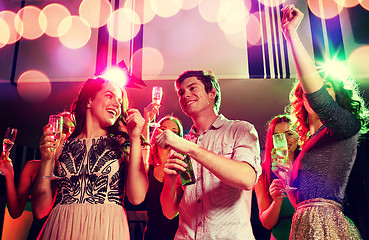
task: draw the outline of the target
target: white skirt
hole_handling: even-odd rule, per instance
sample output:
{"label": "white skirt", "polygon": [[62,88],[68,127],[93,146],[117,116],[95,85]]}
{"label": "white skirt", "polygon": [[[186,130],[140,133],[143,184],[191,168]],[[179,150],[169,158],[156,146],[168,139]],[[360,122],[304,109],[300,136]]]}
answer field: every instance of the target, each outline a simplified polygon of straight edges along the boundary
{"label": "white skirt", "polygon": [[123,207],[113,203],[103,204],[90,204],[87,203],[83,204],[77,204],[57,205],[51,212],[37,239],[52,239],[85,240],[89,239],[110,240],[121,239],[126,240],[130,239],[129,230],[126,213]]}

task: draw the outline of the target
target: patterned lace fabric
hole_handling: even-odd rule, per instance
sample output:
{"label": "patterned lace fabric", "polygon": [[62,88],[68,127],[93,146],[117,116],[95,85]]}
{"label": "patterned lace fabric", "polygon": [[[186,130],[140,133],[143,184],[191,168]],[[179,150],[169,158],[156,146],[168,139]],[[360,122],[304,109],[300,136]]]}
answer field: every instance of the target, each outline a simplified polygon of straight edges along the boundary
{"label": "patterned lace fabric", "polygon": [[122,157],[123,153],[119,137],[101,137],[100,138],[80,139],[71,139],[66,142],[59,158],[58,174],[63,178],[58,181],[58,193],[56,203],[61,205],[75,203],[79,204],[84,203],[96,204],[115,203],[122,206],[123,199],[124,183],[122,174],[123,164]]}

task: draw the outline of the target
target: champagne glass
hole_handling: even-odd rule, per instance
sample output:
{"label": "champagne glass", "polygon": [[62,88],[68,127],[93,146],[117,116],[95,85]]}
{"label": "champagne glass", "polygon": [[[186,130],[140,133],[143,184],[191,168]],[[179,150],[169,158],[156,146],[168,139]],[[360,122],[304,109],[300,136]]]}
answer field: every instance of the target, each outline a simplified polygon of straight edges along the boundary
{"label": "champagne glass", "polygon": [[55,134],[52,138],[56,139],[56,144],[55,148],[52,148],[52,170],[50,175],[48,176],[44,176],[44,178],[56,179],[60,179],[61,177],[55,175],[54,171],[55,161],[56,161],[55,157],[55,152],[60,142],[62,132],[63,124],[63,117],[58,115],[50,115],[49,118],[49,125],[51,126],[50,129]]}
{"label": "champagne glass", "polygon": [[[156,86],[155,85],[152,89],[152,102],[157,104],[160,105],[162,99],[163,91],[162,87]],[[151,122],[150,125],[152,127],[160,127],[160,124],[158,123],[156,123],[156,115],[154,115],[153,120],[152,124]]]}
{"label": "champagne glass", "polygon": [[14,144],[17,133],[17,129],[9,127],[8,127],[5,134],[3,141],[3,154],[6,155],[9,153]]}
{"label": "champagne glass", "polygon": [[281,191],[292,191],[297,189],[297,188],[289,186],[289,183],[291,175],[292,166],[289,162],[288,147],[287,141],[285,133],[275,133],[277,134],[273,134],[273,144],[275,151],[276,157],[273,159],[275,164],[273,164],[272,170],[277,176],[279,178],[286,181],[286,187]]}

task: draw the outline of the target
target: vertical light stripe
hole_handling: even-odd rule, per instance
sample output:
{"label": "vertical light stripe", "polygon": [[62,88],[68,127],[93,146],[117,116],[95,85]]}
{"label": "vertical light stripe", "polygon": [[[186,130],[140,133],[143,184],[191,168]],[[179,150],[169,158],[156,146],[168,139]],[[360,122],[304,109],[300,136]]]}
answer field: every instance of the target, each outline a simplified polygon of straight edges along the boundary
{"label": "vertical light stripe", "polygon": [[[276,65],[276,68],[274,70],[276,69],[277,72],[274,72],[274,76],[272,75],[271,74],[271,78],[275,78],[279,77],[280,73],[279,72],[279,65],[278,56],[279,56],[277,47],[278,48],[279,47],[278,42],[277,32],[278,30],[276,28],[275,18],[276,18],[274,13],[275,7],[271,7],[273,8],[270,8],[271,12],[271,17],[272,35],[272,39],[274,39],[275,40],[271,43],[274,45],[274,53],[275,57],[270,61],[274,61],[274,65]],[[275,58],[275,62],[274,60]]]}
{"label": "vertical light stripe", "polygon": [[[262,16],[261,4],[259,0],[258,2],[259,16],[260,20],[261,34],[261,39],[262,55],[264,70],[264,74],[263,78],[266,78],[266,65],[265,52],[265,48],[264,46],[265,42],[264,31],[263,26],[264,26],[263,22],[265,22],[265,21]],[[264,11],[264,15],[265,17],[265,13]],[[266,24],[265,25],[266,27]]]}
{"label": "vertical light stripe", "polygon": [[331,57],[329,51],[330,53],[329,48],[328,37],[326,25],[324,11],[323,0],[319,0],[319,7],[322,18],[321,19],[322,28],[323,38],[325,54],[324,58],[329,57],[329,58]]}
{"label": "vertical light stripe", "polygon": [[[268,50],[269,61],[270,69],[270,75],[271,77],[275,75],[274,70],[274,64],[272,59],[273,53],[272,39],[271,35],[270,22],[271,22],[270,17],[270,11],[269,7],[265,7],[264,9],[265,9],[266,27],[267,40]],[[271,1],[273,0],[268,0]]]}
{"label": "vertical light stripe", "polygon": [[284,50],[285,52],[284,43],[284,37],[282,33],[281,26],[281,19],[280,8],[278,7],[277,15],[278,25],[277,23],[278,31],[278,37],[281,56],[282,73],[281,73],[279,77],[286,78],[287,72],[285,62],[286,62],[285,60],[286,56]]}

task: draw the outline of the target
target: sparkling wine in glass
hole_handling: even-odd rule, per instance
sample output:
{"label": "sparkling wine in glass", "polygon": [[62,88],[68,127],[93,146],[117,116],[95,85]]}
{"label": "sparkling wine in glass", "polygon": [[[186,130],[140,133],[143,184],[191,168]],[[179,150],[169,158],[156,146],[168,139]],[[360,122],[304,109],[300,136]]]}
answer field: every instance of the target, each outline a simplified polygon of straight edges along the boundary
{"label": "sparkling wine in glass", "polygon": [[[152,102],[157,104],[160,105],[162,99],[163,91],[162,87],[158,86],[154,86],[152,89]],[[153,122],[151,123],[150,124],[151,127],[157,127],[161,126],[157,123],[156,122],[156,114],[153,119]]]}
{"label": "sparkling wine in glass", "polygon": [[55,152],[60,142],[62,132],[63,124],[63,117],[58,115],[50,115],[49,118],[50,131],[51,131],[56,134],[53,136],[55,140],[56,144],[55,148],[52,148],[52,170],[50,175],[48,176],[44,176],[44,178],[56,179],[60,179],[60,177],[55,175],[54,171],[55,161],[56,161],[55,156]]}
{"label": "sparkling wine in glass", "polygon": [[6,155],[7,155],[13,146],[14,144],[17,133],[17,129],[9,127],[8,127],[5,134],[3,141],[3,154]]}
{"label": "sparkling wine in glass", "polygon": [[286,185],[285,189],[282,190],[284,191],[292,191],[297,189],[294,187],[289,186],[289,183],[291,175],[292,166],[290,162],[289,161],[288,146],[287,142],[286,135],[285,133],[275,133],[277,134],[273,134],[273,144],[275,151],[276,156],[273,160],[279,164],[273,166],[272,170],[277,176],[279,178],[286,181]]}

